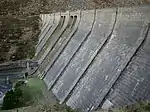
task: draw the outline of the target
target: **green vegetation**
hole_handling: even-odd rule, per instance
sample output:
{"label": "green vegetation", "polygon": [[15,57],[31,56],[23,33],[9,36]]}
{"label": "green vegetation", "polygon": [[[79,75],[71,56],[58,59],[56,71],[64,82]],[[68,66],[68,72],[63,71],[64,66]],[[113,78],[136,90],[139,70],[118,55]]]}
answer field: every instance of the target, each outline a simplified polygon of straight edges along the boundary
{"label": "green vegetation", "polygon": [[17,83],[14,88],[14,90],[11,90],[7,92],[4,98],[3,104],[2,107],[3,110],[11,109],[20,107],[24,105],[24,100],[26,99],[23,99],[23,93],[22,88],[24,85],[25,84],[21,81],[17,82]]}
{"label": "green vegetation", "polygon": [[116,109],[112,112],[150,112],[150,102],[140,102],[142,103],[137,103],[137,104],[123,107],[119,109]]}
{"label": "green vegetation", "polygon": [[[2,109],[4,110],[8,110],[8,111],[5,112],[16,112],[17,109],[15,108],[18,108],[19,112],[23,112],[22,111],[25,107],[26,111],[25,112],[59,112],[75,112],[75,111],[65,105],[61,105],[56,102],[49,101],[53,99],[54,98],[50,94],[45,85],[44,81],[37,78],[31,78],[27,80],[25,84],[24,81],[19,81],[14,84],[14,89],[6,93],[6,95],[3,102],[3,106]],[[13,109],[15,110],[10,110],[8,109]],[[45,92],[47,91],[48,93]],[[51,96],[47,96],[48,95],[49,95]]]}
{"label": "green vegetation", "polygon": [[[52,104],[53,102],[48,100],[53,99],[50,97],[50,99],[46,97],[45,91],[48,91],[43,80],[41,80],[37,78],[30,78],[32,79],[28,79],[27,83],[24,83],[24,81],[18,81],[14,86],[15,89],[8,92],[6,94],[5,99],[4,97],[3,109],[6,109],[18,108],[19,111],[20,112],[25,108],[26,110],[25,112],[62,112],[77,112],[73,110],[65,105],[61,105],[56,102],[57,103]],[[150,102],[142,102],[134,105],[126,106],[121,108],[109,110],[108,112],[150,112]],[[13,111],[10,112],[16,112],[16,109]],[[104,112],[102,111],[97,111],[100,112]],[[48,95],[51,93],[47,93]],[[48,103],[47,100],[49,101]],[[45,102],[40,102],[43,101]],[[18,107],[23,107],[21,108]]]}
{"label": "green vegetation", "polygon": [[[21,107],[26,106],[28,106],[35,103],[36,102],[38,102],[38,98],[39,100],[41,96],[42,98],[42,92],[41,87],[42,89],[44,85],[42,81],[41,80],[36,79],[30,79],[29,78],[28,83],[24,83],[24,81],[19,81],[15,84],[14,89],[11,90],[7,92],[4,98],[3,104],[2,107],[3,110],[12,109]],[[37,81],[37,80],[38,80],[38,84]]]}
{"label": "green vegetation", "polygon": [[[150,102],[146,101],[148,102],[141,102],[136,104],[130,105],[115,109],[111,109],[107,111],[110,112],[150,112]],[[102,110],[103,111],[96,111],[99,112],[106,112]]]}

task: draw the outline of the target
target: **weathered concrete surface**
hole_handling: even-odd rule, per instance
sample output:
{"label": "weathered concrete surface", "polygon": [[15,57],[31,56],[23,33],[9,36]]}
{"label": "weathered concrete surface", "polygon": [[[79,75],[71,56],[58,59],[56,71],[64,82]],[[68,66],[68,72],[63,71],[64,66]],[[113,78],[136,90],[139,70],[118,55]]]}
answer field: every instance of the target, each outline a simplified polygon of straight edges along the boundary
{"label": "weathered concrete surface", "polygon": [[[43,40],[46,34],[47,34],[50,29],[51,31],[51,28],[54,22],[54,14],[48,15],[50,14],[46,14],[47,20],[46,24],[42,27],[43,31],[42,29],[41,32],[39,36],[39,40],[38,44],[40,44],[42,40],[42,38]],[[37,46],[38,46],[38,45],[37,44]]]}
{"label": "weathered concrete surface", "polygon": [[[99,106],[104,108],[107,107],[112,106],[116,107],[133,103],[144,100],[150,100],[150,89],[149,82],[150,78],[149,73],[149,63],[148,65],[150,55],[149,51],[150,43],[150,33],[148,33],[150,28],[149,24],[150,22],[150,6],[142,6],[140,7],[124,8],[112,9],[81,11],[81,20],[77,18],[75,23],[72,31],[72,29],[66,26],[66,28],[51,50],[50,49],[45,57],[46,58],[42,58],[43,53],[39,54],[39,59],[43,60],[39,69],[42,74],[43,79],[47,85],[49,90],[50,88],[61,103],[65,102],[69,106],[76,109],[79,109],[86,112],[93,111],[99,107]],[[43,46],[51,44],[46,41]],[[58,30],[61,31],[62,27]],[[69,16],[72,16],[71,12]],[[46,52],[46,49],[42,50]],[[44,37],[44,39],[48,37]]]}
{"label": "weathered concrete surface", "polygon": [[57,29],[61,29],[58,27],[60,27],[63,21],[63,17],[60,17],[60,13],[56,13],[58,14],[55,14],[54,23],[52,26],[51,30],[47,31],[49,32],[45,34],[47,35],[45,35],[43,40],[41,41],[37,47],[37,50],[35,55],[35,59],[39,59],[42,54],[41,53],[41,52],[44,48],[46,46],[44,46],[46,43],[50,38],[56,31]]}
{"label": "weathered concrete surface", "polygon": [[[113,105],[113,107],[119,107],[124,105],[129,104],[129,105],[137,102],[140,101],[150,100],[150,82],[149,84],[150,78],[150,74],[149,76],[150,68],[149,64],[150,56],[150,29],[145,40],[128,65],[125,69],[121,74],[121,75],[117,81],[113,86],[106,99],[108,99]],[[145,22],[150,22],[150,14],[148,10],[150,9],[142,8],[138,11],[142,12],[144,9],[145,15],[141,17],[143,17]]]}
{"label": "weathered concrete surface", "polygon": [[[45,28],[47,27],[47,24],[49,24],[49,23],[51,20],[50,19],[52,19],[52,18],[50,14],[45,14],[45,15],[43,15],[44,16],[44,20],[42,20],[43,21],[43,24],[42,24],[41,34],[43,33],[44,30],[45,30]],[[40,38],[39,38],[40,41]],[[54,18],[53,19],[54,19]],[[53,22],[53,21],[52,21]]]}
{"label": "weathered concrete surface", "polygon": [[[61,18],[63,15],[64,19],[62,26],[60,27],[61,29],[55,33],[57,34],[55,35],[51,37],[50,36],[51,40],[50,38],[47,43],[44,47],[45,47],[45,52],[44,50],[43,55],[41,52],[42,55],[38,62],[39,62],[40,65],[46,57],[47,57],[48,53],[52,50],[54,46],[58,41],[62,34],[65,30],[66,29],[69,22],[71,18],[70,19],[69,13],[70,12],[63,14],[61,14]],[[43,65],[42,65],[43,67],[45,66]]]}
{"label": "weathered concrete surface", "polygon": [[[50,56],[50,62],[49,63],[42,74],[43,74],[44,77],[45,73],[47,73],[49,69],[50,69],[57,59],[61,54],[61,53],[67,46],[73,36],[76,32],[78,28],[80,21],[81,12],[79,11],[75,11],[77,12],[71,12],[71,14],[74,18],[74,21],[72,25],[73,25],[71,28],[72,30],[68,36],[65,36],[66,38],[64,42],[63,39],[60,40],[62,41],[59,41],[52,51],[50,53],[48,59]],[[60,42],[62,42],[63,40],[63,43]],[[62,36],[64,36],[63,34]]]}
{"label": "weathered concrete surface", "polygon": [[[74,60],[73,58],[72,60],[64,72],[62,76],[56,84],[52,90],[55,95],[62,103],[69,94],[85,71],[91,63],[92,61],[96,56],[96,55],[106,41],[110,34],[111,34],[115,21],[116,13],[116,9],[109,9],[111,10],[101,11],[96,10],[96,16],[94,26],[90,35],[86,41],[82,46],[78,52],[75,56]],[[105,19],[108,18],[110,19]]]}
{"label": "weathered concrete surface", "polygon": [[94,19],[94,10],[92,10],[88,12],[84,11],[81,14],[82,18],[77,31],[71,40],[68,44],[64,51],[62,52],[60,56],[51,68],[50,68],[45,77],[44,80],[48,86],[48,88],[51,88],[59,76],[60,76],[64,69],[75,54],[83,43],[87,38],[89,35],[89,34],[91,31]]}
{"label": "weathered concrete surface", "polygon": [[111,87],[117,79],[121,72],[126,66],[129,61],[136,51],[136,49],[140,46],[142,42],[145,38],[148,28],[145,29],[145,27],[142,21],[135,21],[136,18],[129,17],[124,14],[123,16],[121,12],[121,18],[119,13],[118,15],[117,20],[117,21],[113,34],[112,33],[111,38],[107,44],[102,50],[99,54],[94,61],[93,65],[88,69],[85,75],[81,80],[79,84],[74,91],[72,95],[69,99],[67,103],[69,105],[74,108],[82,108],[83,111],[91,111],[94,109],[96,109],[103,100],[107,94]]}
{"label": "weathered concrete surface", "polygon": [[[58,40],[58,41],[48,53],[46,57],[43,60],[39,69],[39,70],[42,75],[44,71],[46,72],[45,68],[49,67],[53,61],[51,61],[56,59],[55,57],[59,55],[59,54],[63,49],[69,40],[72,36],[72,34],[70,37],[71,32],[75,33],[74,32],[76,31],[73,29],[77,27],[75,27],[76,23],[76,21],[78,25],[77,17],[75,16],[71,16],[70,15],[69,20],[67,24],[67,26],[62,34],[61,34],[59,39]],[[80,18],[79,16],[78,18]]]}
{"label": "weathered concrete surface", "polygon": [[[45,24],[45,15],[47,14],[41,15],[43,14],[40,14],[41,22],[42,25],[40,26],[43,28],[43,27]],[[40,29],[42,30],[44,30],[42,29]]]}

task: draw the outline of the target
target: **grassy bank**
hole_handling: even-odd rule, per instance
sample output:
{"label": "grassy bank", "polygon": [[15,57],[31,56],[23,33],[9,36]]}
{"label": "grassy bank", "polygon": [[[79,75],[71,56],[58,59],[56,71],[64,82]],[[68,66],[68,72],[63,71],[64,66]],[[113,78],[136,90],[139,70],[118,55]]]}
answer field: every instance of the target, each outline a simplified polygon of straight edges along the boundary
{"label": "grassy bank", "polygon": [[23,85],[22,84],[21,88],[23,95],[23,100],[21,97],[21,99],[24,103],[24,105],[22,107],[10,110],[4,110],[1,112],[16,112],[18,109],[18,112],[46,112],[44,111],[49,112],[76,112],[74,111],[65,105],[62,105],[58,104],[58,102],[55,97],[52,93],[53,92],[48,91],[46,86],[43,80],[41,80],[37,78],[31,78],[29,79],[28,79],[25,86]]}

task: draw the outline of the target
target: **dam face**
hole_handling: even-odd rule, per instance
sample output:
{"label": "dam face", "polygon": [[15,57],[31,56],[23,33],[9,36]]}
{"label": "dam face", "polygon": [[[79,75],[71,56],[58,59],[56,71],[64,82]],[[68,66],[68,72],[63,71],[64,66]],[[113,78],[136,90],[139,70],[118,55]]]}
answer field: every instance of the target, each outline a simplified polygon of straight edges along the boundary
{"label": "dam face", "polygon": [[85,112],[93,111],[99,107],[101,108],[118,107],[135,103],[141,101],[150,100],[150,53],[150,6],[137,6],[139,7],[125,8],[116,8],[110,9],[78,11],[70,12],[50,14],[40,14],[42,24],[41,29],[41,33],[39,36],[39,42],[37,46],[37,51],[34,58],[38,62],[39,66],[35,74],[38,74],[39,77],[44,80],[49,90],[51,90],[59,101],[66,104],[74,109],[79,109]]}

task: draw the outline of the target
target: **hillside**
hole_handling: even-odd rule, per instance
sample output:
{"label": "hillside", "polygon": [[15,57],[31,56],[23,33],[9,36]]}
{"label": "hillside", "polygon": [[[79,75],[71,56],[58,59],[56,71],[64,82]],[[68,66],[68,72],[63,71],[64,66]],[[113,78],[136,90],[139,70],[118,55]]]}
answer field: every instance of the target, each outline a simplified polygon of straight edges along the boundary
{"label": "hillside", "polygon": [[0,59],[0,63],[2,63],[8,61],[14,61],[24,59],[30,59],[34,56],[35,50],[35,46],[37,43],[39,32],[39,20],[38,15],[42,13],[48,13],[61,11],[72,10],[83,9],[104,8],[109,7],[128,6],[132,6],[136,5],[145,4],[146,2],[142,0],[124,0],[126,1],[118,0],[112,0],[114,1],[106,0],[84,0],[86,1],[80,0],[79,1],[73,0],[26,0],[22,1],[18,0],[11,0],[13,1],[7,0],[1,0],[0,3],[0,8],[1,6],[0,13],[0,28],[1,26],[0,33],[0,52],[1,54]]}

